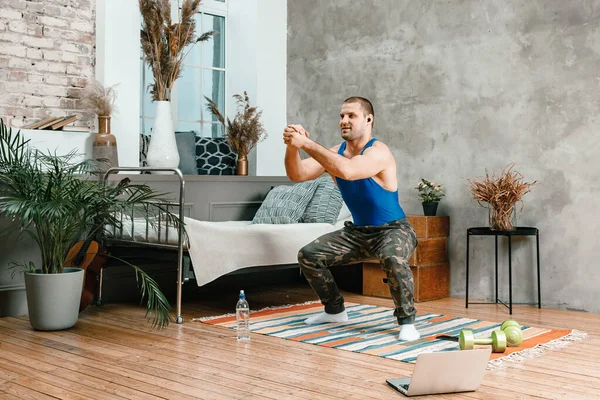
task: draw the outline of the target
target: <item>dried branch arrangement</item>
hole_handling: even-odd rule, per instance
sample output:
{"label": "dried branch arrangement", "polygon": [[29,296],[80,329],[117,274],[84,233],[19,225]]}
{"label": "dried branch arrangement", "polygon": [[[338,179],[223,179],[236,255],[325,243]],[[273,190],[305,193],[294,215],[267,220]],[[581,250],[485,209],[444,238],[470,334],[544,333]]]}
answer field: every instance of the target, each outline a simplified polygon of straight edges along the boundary
{"label": "dried branch arrangement", "polygon": [[87,84],[82,93],[82,102],[85,107],[90,109],[98,116],[105,116],[110,117],[116,110],[115,106],[116,94],[116,85],[105,87],[97,80],[90,80]]}
{"label": "dried branch arrangement", "polygon": [[490,208],[490,229],[495,230],[514,230],[511,218],[517,202],[521,202],[520,214],[523,210],[524,204],[522,199],[525,194],[529,193],[531,188],[537,182],[524,182],[524,176],[518,172],[512,170],[515,163],[511,163],[501,171],[499,173],[495,173],[490,177],[486,169],[486,174],[485,178],[475,179],[468,179],[473,198],[482,206],[485,207],[482,202],[488,203]]}
{"label": "dried branch arrangement", "polygon": [[184,0],[179,13],[179,23],[173,23],[171,19],[170,0],[139,0],[139,6],[142,17],[141,46],[145,59],[152,71],[155,82],[149,86],[154,101],[170,100],[170,91],[174,83],[179,77],[181,73],[183,60],[187,54],[183,50],[189,45],[208,40],[219,32],[213,31],[206,32],[195,39],[195,15],[198,11],[201,0]]}
{"label": "dried branch arrangement", "polygon": [[263,111],[258,111],[258,107],[250,107],[249,98],[246,91],[244,91],[244,96],[237,94],[233,96],[236,100],[238,106],[236,115],[232,122],[228,117],[226,123],[224,117],[218,109],[217,105],[209,98],[204,96],[208,103],[207,107],[208,111],[216,117],[226,128],[226,139],[229,145],[239,158],[244,158],[260,142],[265,139],[267,135],[263,125],[260,119]]}

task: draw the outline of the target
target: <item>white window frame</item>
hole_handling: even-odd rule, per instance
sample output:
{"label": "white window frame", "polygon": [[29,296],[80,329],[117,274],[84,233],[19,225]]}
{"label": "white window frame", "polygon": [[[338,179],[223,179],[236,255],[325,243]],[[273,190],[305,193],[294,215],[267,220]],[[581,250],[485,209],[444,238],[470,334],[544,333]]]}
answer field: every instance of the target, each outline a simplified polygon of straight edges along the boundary
{"label": "white window frame", "polygon": [[[227,1],[221,2],[214,0],[202,0],[198,12],[205,14],[209,14],[225,18],[225,41],[224,45],[225,59],[225,63],[223,68],[199,66],[200,71],[209,70],[215,70],[224,71],[225,75],[224,82],[225,109],[221,111],[224,116],[227,116],[229,91],[228,93],[228,78],[227,74],[228,68],[228,42],[229,32],[227,15],[228,5]],[[175,130],[179,121],[178,116],[178,81],[176,81],[171,92],[171,110]],[[140,100],[141,124],[140,131],[145,133],[146,121],[151,121],[155,118],[145,115],[144,110],[144,98],[143,96]],[[180,0],[171,0],[171,17],[173,21],[178,21],[180,5]],[[200,126],[206,123],[215,123],[210,117],[206,118],[207,112],[204,108],[201,112]],[[146,87],[148,86],[145,75],[145,69],[142,69],[141,81],[144,85],[144,96],[148,96]],[[196,35],[204,33],[201,28],[197,26]],[[204,93],[202,88],[203,80],[201,79],[200,93]],[[201,127],[200,135],[205,136],[205,133]],[[183,63],[185,66],[185,58]],[[143,52],[140,56],[143,57]]]}

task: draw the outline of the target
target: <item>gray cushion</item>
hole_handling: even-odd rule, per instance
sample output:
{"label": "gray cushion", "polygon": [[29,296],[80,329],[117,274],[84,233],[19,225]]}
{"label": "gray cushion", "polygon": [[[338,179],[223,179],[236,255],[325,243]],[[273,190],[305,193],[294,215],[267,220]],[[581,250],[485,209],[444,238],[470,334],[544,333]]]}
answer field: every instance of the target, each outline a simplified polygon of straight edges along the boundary
{"label": "gray cushion", "polygon": [[255,224],[285,224],[298,223],[314,193],[318,185],[318,181],[308,181],[289,186],[277,186],[270,190],[251,223]]}
{"label": "gray cushion", "polygon": [[189,131],[187,132],[175,132],[175,136],[180,160],[178,167],[184,175],[197,175],[198,173],[196,162],[196,147],[195,149],[196,137],[194,131]]}
{"label": "gray cushion", "polygon": [[[175,132],[176,143],[180,159],[178,167],[184,175],[197,175],[198,171],[196,165],[196,150],[195,146],[196,138],[194,131],[190,131],[188,132]],[[148,166],[146,158],[151,140],[151,136],[149,135],[140,134],[140,145],[139,160],[140,166],[144,167]]]}
{"label": "gray cushion", "polygon": [[317,179],[318,186],[312,198],[306,208],[300,221],[306,223],[325,223],[334,224],[336,221],[343,203],[340,191],[329,176],[328,176]]}

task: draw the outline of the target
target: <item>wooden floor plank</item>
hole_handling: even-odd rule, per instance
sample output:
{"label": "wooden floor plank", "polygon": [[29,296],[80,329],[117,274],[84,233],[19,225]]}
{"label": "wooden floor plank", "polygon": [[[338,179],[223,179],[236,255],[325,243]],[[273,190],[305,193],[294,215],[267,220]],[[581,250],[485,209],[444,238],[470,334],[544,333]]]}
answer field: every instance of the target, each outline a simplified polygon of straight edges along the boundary
{"label": "wooden floor plank", "polygon": [[[165,340],[158,347],[153,349],[154,353],[161,352],[172,356],[179,351],[200,351],[204,357],[213,355],[215,362],[221,358],[221,362],[227,362],[228,358],[222,359],[223,354],[230,355],[234,366],[244,366],[237,361],[254,361],[261,360],[272,363],[274,356],[280,355],[284,358],[290,354],[290,346],[296,347],[293,351],[300,358],[286,359],[277,368],[289,368],[296,371],[300,368],[309,368],[316,372],[323,371],[336,372],[331,370],[331,363],[315,365],[312,360],[305,360],[306,356],[318,352],[327,351],[335,356],[330,358],[335,362],[341,356],[337,350],[318,347],[307,347],[301,343],[284,341],[271,337],[253,334],[252,344],[257,347],[258,354],[248,351],[243,351],[245,345],[241,342],[234,347],[230,344],[236,340],[234,336],[212,338],[208,341],[201,337],[194,338],[190,334],[186,334],[187,339],[184,347],[179,346],[180,341]],[[346,376],[353,370],[357,371],[356,377],[362,376],[366,363],[364,359],[360,359],[356,364],[346,363],[343,367],[343,372]],[[347,352],[343,356],[355,357],[357,353]],[[203,324],[203,329],[210,330],[215,330]],[[393,362],[393,366],[397,367],[397,362]],[[188,325],[183,329],[189,329]],[[211,347],[206,347],[209,343]]]}
{"label": "wooden floor plank", "polygon": [[[132,351],[133,347],[127,349],[132,353],[137,353],[139,358],[139,356],[144,355],[149,357],[153,355],[153,353],[149,352],[146,355],[143,350],[148,344],[141,339],[141,334],[137,336],[138,340],[132,340],[125,334],[126,332],[120,332],[120,339],[114,339],[117,347],[121,350],[120,346],[122,346],[117,343],[124,338],[126,338],[128,342],[133,343],[140,350],[133,350]],[[100,324],[97,328],[96,332],[102,332],[100,336],[101,336],[103,341],[110,341],[114,336],[114,331],[118,329],[117,327],[110,330],[103,330],[102,328],[103,324]],[[163,360],[167,363],[164,368],[167,370],[171,368],[168,364],[172,362],[174,353],[170,350],[164,350],[164,355]],[[234,377],[234,381],[232,381],[231,385],[239,386],[239,377],[234,375],[235,373],[242,373],[242,371],[238,369],[244,366],[243,364],[238,364],[233,368]],[[80,328],[78,332],[86,331],[86,342],[90,342],[91,338],[90,334],[87,329],[81,328],[84,324],[80,323]],[[186,352],[193,351],[201,352],[202,348],[200,347],[194,348],[187,346],[185,350]],[[59,338],[68,340],[72,343],[72,339],[67,338],[70,334],[66,332],[62,332]],[[98,343],[94,343],[94,347],[101,347],[104,345],[108,345],[108,343],[101,344],[97,342]],[[216,357],[213,361],[218,363],[219,361],[223,362],[223,358]],[[135,369],[136,365],[130,365],[129,368]],[[290,379],[289,385],[292,385],[293,379]],[[206,385],[210,385],[212,383],[207,381]],[[247,360],[250,362],[254,362],[257,360]],[[269,376],[268,374],[261,378],[266,378]],[[153,352],[155,353],[157,349],[154,349]],[[123,365],[124,361],[119,364]],[[231,389],[234,391],[236,389]],[[169,374],[169,371],[166,372]],[[132,332],[128,332],[130,334]],[[132,336],[136,337],[135,335]]]}
{"label": "wooden floor plank", "polygon": [[[138,390],[131,389],[127,386],[116,384],[112,375],[104,375],[99,371],[92,368],[87,368],[81,363],[74,361],[69,361],[59,356],[65,356],[67,353],[17,339],[8,336],[4,336],[4,341],[3,348],[11,349],[15,352],[31,352],[32,358],[36,358],[40,362],[63,366],[62,367],[67,370],[56,370],[49,373],[52,375],[60,374],[62,378],[76,382],[84,382],[106,393],[117,395],[121,397],[133,400],[142,400],[155,399],[156,397]],[[72,356],[76,359],[79,356]]]}
{"label": "wooden floor plank", "polygon": [[15,397],[22,400],[49,400],[57,399],[57,397],[48,395],[39,391],[30,389],[29,387],[20,385],[16,381],[12,381],[4,385],[3,389],[6,393]]}
{"label": "wooden floor plank", "polygon": [[1,389],[0,391],[0,399],[3,400],[18,400],[21,398],[14,395],[4,392]]}
{"label": "wooden floor plank", "polygon": [[41,380],[37,377],[31,378],[30,377],[17,379],[14,383],[34,391],[48,395],[48,396],[66,400],[94,400],[96,397],[89,396],[74,392],[69,389],[66,389],[56,385]]}
{"label": "wooden floor plank", "polygon": [[[229,351],[231,356],[235,356],[239,359],[247,356],[248,354],[238,352],[237,348],[244,345],[239,343],[236,347],[231,347],[231,342],[235,343],[235,332],[229,329],[218,328],[218,330],[231,332],[227,335],[220,335],[220,337],[211,338],[208,342],[206,338],[194,336],[189,332],[185,334],[186,339],[184,347],[178,345],[181,341],[165,338],[158,347],[153,348],[154,353],[162,351],[166,354],[172,355],[182,351],[203,352],[203,355],[210,354],[213,348],[217,357],[221,357],[223,353]],[[328,349],[320,347],[312,346],[307,349],[304,344],[292,342],[283,341],[279,339],[260,335],[254,335],[253,346],[258,346],[259,343],[270,342],[264,352],[258,355],[261,359],[272,360],[271,355],[280,353],[286,356],[289,352],[289,346],[300,346],[304,350],[299,350],[299,354],[306,354],[308,350],[323,351],[328,351],[339,356],[339,352],[334,349]],[[216,331],[215,327],[208,326],[204,324],[195,323],[199,328],[207,330],[201,334]],[[313,362],[304,364],[308,368],[320,368],[326,370],[330,370],[319,366],[315,366]],[[297,360],[291,360],[291,366],[295,371],[299,366]],[[84,322],[90,322],[93,324],[102,324],[101,320],[91,322],[91,318],[86,318]],[[180,329],[190,329],[191,324],[181,326]],[[278,346],[288,349],[284,353],[276,348]],[[346,352],[345,356],[356,356],[356,353]],[[122,326],[130,326],[130,321],[122,322]],[[203,350],[207,344],[211,344],[210,348]],[[117,323],[114,318],[110,318],[112,323]],[[221,361],[227,363],[227,357]],[[346,374],[348,365],[344,365]],[[392,362],[396,367],[398,362]],[[105,335],[104,340],[110,339]],[[175,331],[174,335],[179,336]],[[252,357],[247,360],[252,361]],[[362,366],[364,369],[364,361]]]}
{"label": "wooden floor plank", "polygon": [[[163,398],[174,399],[192,399],[199,398],[194,395],[187,395],[186,392],[195,392],[186,387],[180,386],[175,382],[171,382],[158,378],[153,378],[153,375],[148,375],[142,374],[141,377],[124,368],[118,367],[116,363],[97,362],[98,360],[83,358],[84,367],[76,368],[77,371],[95,376],[107,374],[112,374],[111,380],[119,382],[127,387],[135,388],[142,393],[151,393],[155,395],[159,395]],[[229,395],[224,397],[216,394],[211,394],[209,398],[234,398]],[[79,350],[74,348],[74,353],[79,353]],[[11,369],[20,368],[15,366],[10,366]],[[0,358],[0,367],[3,361]],[[205,392],[210,393],[207,389]],[[118,375],[115,378],[114,374]],[[60,354],[57,358],[60,358]]]}
{"label": "wooden floor plank", "polygon": [[[152,330],[143,317],[144,310],[136,305],[110,304],[103,307],[87,307],[74,329],[55,332],[40,332],[32,330],[26,317],[0,318],[0,399],[43,398],[172,399],[387,399],[401,396],[384,382],[387,377],[409,377],[415,365],[388,359],[254,334],[250,343],[237,343],[234,330],[209,325],[190,320],[198,317],[231,313],[233,308],[232,293],[184,302],[185,323],[160,331]],[[575,329],[588,333],[585,339],[519,362],[507,362],[500,368],[487,371],[478,392],[430,396],[426,399],[567,399],[600,398],[600,318],[595,314],[515,305],[512,317],[521,324],[560,329]],[[464,299],[449,299],[416,304],[418,311],[462,316],[489,321],[501,322],[510,317],[504,305],[464,306]],[[287,287],[268,287],[252,290],[251,305],[253,309],[299,303],[316,299],[312,290],[305,285],[292,285]],[[347,293],[346,301],[392,307],[392,300],[367,297]]]}

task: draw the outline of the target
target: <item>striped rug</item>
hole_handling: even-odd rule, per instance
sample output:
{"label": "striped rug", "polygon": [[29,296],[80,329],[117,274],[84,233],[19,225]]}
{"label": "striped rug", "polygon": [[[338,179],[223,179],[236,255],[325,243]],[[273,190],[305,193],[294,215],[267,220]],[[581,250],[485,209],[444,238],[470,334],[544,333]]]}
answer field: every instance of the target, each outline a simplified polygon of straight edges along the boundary
{"label": "striped rug", "polygon": [[[411,363],[415,363],[418,353],[458,350],[458,342],[438,339],[435,337],[442,334],[457,337],[462,329],[471,329],[476,337],[490,337],[493,330],[499,329],[501,323],[484,321],[468,318],[429,313],[417,314],[415,325],[422,336],[419,340],[410,342],[399,342],[397,338],[399,330],[392,308],[351,303],[346,303],[346,309],[350,320],[345,323],[307,326],[303,322],[306,318],[323,310],[322,305],[318,302],[252,312],[250,320],[250,328],[252,332],[301,342],[388,358]],[[509,359],[518,361],[564,345],[571,341],[585,338],[585,333],[572,330],[558,330],[523,325],[524,341],[518,348],[510,347],[503,353],[492,353],[488,367],[496,367],[501,365],[503,361]],[[236,329],[236,323],[234,315],[200,319],[204,323]]]}

